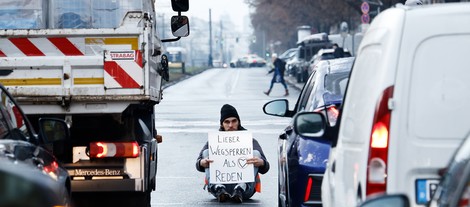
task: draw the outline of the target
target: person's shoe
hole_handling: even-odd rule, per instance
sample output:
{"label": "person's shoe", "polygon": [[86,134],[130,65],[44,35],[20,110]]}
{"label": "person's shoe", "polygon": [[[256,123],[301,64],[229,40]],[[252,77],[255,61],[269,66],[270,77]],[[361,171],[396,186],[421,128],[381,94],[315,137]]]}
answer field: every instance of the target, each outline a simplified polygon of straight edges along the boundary
{"label": "person's shoe", "polygon": [[285,96],[288,96],[289,94],[288,90],[286,88],[285,93],[284,97]]}
{"label": "person's shoe", "polygon": [[238,203],[242,203],[243,201],[243,190],[240,188],[235,188],[233,193],[231,197],[234,202]]}
{"label": "person's shoe", "polygon": [[218,202],[224,202],[228,200],[230,196],[227,192],[226,193],[225,187],[220,186],[215,189],[216,191],[216,195]]}
{"label": "person's shoe", "polygon": [[269,96],[270,92],[269,90],[262,93],[266,94],[265,95]]}

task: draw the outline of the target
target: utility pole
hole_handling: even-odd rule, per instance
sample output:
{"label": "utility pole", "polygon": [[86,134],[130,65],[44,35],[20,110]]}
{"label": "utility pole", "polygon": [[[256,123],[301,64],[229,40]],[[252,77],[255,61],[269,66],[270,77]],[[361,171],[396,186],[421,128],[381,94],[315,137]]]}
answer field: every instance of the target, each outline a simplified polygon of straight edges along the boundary
{"label": "utility pole", "polygon": [[223,64],[225,62],[224,45],[225,41],[223,37],[223,27],[222,18],[220,21],[220,41],[219,39],[220,47],[221,63]]}
{"label": "utility pole", "polygon": [[213,67],[213,63],[212,48],[212,30],[211,13],[211,9],[209,9],[209,48],[210,46],[209,51],[209,56],[208,65],[211,69]]}

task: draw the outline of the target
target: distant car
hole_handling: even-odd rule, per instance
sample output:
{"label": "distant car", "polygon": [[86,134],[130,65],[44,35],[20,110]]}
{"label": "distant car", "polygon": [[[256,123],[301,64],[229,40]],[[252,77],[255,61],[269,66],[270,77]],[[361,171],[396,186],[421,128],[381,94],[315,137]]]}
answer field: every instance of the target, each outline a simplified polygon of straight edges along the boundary
{"label": "distant car", "polygon": [[[432,195],[425,195],[433,198],[431,200],[427,206],[434,207],[461,207],[470,205],[470,139],[468,136],[460,146],[451,159],[439,184],[434,187]],[[410,204],[408,196],[404,194],[392,194],[390,195],[383,195],[367,200],[359,206],[364,207],[390,206],[399,207],[409,207]]]}
{"label": "distant car", "polygon": [[47,144],[55,141],[59,141],[67,139],[69,135],[67,124],[61,120],[50,118],[46,118],[39,120],[39,134],[36,134],[29,121],[21,109],[4,87],[0,84],[0,196],[0,206],[67,206],[71,204],[70,195],[70,178],[67,172],[47,148]]}
{"label": "distant car", "polygon": [[232,60],[230,64],[232,68],[233,67],[263,67],[267,65],[266,60],[265,60],[257,55],[255,54],[250,54],[241,57],[236,60],[237,61]]}
{"label": "distant car", "polygon": [[[326,166],[326,161],[329,155],[330,145],[327,141],[318,139],[316,140],[309,138],[307,133],[299,134],[297,130],[293,130],[293,126],[298,122],[296,118],[286,128],[284,133],[279,136],[278,156],[279,170],[278,176],[279,200],[279,206],[316,206],[321,205],[321,199],[320,195],[321,185]],[[293,111],[289,110],[289,105],[288,100],[284,99],[273,100],[265,104],[263,108],[264,112],[269,115],[285,117],[292,117],[297,114],[301,114],[305,112],[313,112],[324,113],[329,120],[329,127],[335,126],[338,110],[342,102],[354,58],[351,57],[338,59],[322,61],[319,68],[311,75],[303,88]]]}

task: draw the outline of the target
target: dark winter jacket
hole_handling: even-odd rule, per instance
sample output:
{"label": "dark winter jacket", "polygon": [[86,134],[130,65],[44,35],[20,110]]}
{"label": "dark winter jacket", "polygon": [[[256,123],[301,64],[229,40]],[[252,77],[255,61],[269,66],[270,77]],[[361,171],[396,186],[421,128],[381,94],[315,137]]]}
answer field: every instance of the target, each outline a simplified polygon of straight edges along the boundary
{"label": "dark winter jacket", "polygon": [[274,66],[275,67],[268,72],[269,73],[270,73],[274,72],[276,68],[278,68],[280,76],[284,76],[286,62],[279,58],[276,58],[273,64]]}

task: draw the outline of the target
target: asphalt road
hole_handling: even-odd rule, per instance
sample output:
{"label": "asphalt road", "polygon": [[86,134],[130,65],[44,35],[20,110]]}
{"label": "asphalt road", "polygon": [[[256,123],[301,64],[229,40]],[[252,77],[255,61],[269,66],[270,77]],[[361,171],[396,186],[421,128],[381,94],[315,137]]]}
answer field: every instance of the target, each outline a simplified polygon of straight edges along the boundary
{"label": "asphalt road", "polygon": [[158,147],[157,190],[152,193],[152,206],[224,206],[241,205],[230,202],[219,204],[215,198],[203,189],[204,183],[204,174],[199,172],[195,168],[195,161],[202,147],[207,140],[208,132],[218,130],[221,106],[226,103],[230,104],[237,108],[243,126],[253,133],[254,137],[259,141],[271,166],[270,171],[261,176],[262,192],[256,194],[249,200],[245,201],[242,205],[269,206],[277,206],[277,141],[277,137],[289,122],[290,118],[276,117],[265,115],[262,110],[263,105],[270,100],[286,98],[289,102],[292,110],[300,92],[291,86],[289,97],[283,97],[284,90],[281,84],[276,84],[270,96],[263,95],[263,91],[267,90],[272,76],[266,74],[268,68],[245,68],[229,69],[211,69],[173,85],[164,90],[162,102],[156,106],[156,125],[158,133],[163,136],[163,141]]}

